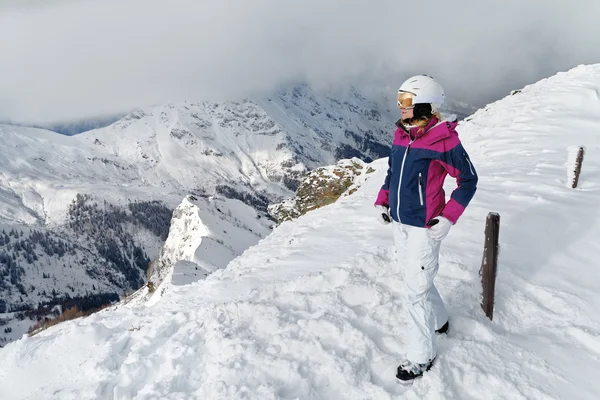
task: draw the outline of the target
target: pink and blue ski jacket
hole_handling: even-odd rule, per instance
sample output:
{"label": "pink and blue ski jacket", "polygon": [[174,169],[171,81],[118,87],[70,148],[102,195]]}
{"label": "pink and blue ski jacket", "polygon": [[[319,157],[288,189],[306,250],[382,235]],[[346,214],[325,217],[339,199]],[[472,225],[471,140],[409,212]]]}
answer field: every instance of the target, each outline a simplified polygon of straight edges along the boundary
{"label": "pink and blue ski jacket", "polygon": [[[455,223],[461,215],[475,193],[478,179],[475,169],[460,141],[455,129],[457,122],[439,121],[435,117],[425,129],[412,128],[409,134],[399,123],[394,135],[394,140],[389,159],[389,166],[386,179],[378,195],[375,205],[389,206],[390,215],[396,222],[417,227],[427,227],[430,220],[440,215]],[[451,199],[446,203],[443,183],[448,173],[457,180],[457,188],[451,193]]]}

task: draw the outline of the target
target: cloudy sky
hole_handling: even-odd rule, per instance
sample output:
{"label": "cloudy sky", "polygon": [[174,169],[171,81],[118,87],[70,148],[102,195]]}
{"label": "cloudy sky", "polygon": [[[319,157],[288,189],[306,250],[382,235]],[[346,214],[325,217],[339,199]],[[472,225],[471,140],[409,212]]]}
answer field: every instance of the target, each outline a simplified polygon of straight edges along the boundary
{"label": "cloudy sky", "polygon": [[417,73],[430,73],[441,81],[449,97],[479,106],[504,96],[509,91],[579,64],[600,62],[600,0],[432,0],[428,1],[350,0],[0,0],[0,120],[28,123],[46,123],[124,112],[136,107],[173,101],[234,99],[260,92],[268,92],[279,85],[302,81],[319,86],[369,83],[397,88],[406,77]]}

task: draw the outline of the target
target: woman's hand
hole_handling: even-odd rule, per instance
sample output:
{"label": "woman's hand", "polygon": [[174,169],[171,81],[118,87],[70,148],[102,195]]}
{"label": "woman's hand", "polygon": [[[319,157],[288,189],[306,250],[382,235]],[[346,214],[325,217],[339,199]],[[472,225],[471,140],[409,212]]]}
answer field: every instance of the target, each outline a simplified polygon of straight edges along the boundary
{"label": "woman's hand", "polygon": [[428,234],[431,239],[437,241],[442,241],[448,234],[453,224],[449,220],[442,216],[434,218],[427,224],[432,227],[428,230]]}
{"label": "woman's hand", "polygon": [[375,205],[375,207],[377,211],[377,218],[380,223],[384,225],[390,224],[392,220],[389,213],[389,207],[381,205]]}

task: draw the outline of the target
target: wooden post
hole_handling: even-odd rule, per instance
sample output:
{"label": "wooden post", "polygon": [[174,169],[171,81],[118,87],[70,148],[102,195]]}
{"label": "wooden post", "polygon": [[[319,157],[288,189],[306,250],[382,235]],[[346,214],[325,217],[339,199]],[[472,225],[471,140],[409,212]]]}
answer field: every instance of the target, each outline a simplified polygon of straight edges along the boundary
{"label": "wooden post", "polygon": [[500,216],[496,213],[489,213],[486,220],[485,236],[485,240],[482,264],[480,274],[482,279],[483,299],[481,305],[487,317],[491,320],[493,319],[494,296],[495,292],[495,285],[499,247],[498,243],[499,237]]}
{"label": "wooden post", "polygon": [[584,155],[584,149],[583,147],[579,147],[578,149],[574,167],[573,178],[572,182],[571,183],[571,188],[576,188],[578,184],[580,174]]}

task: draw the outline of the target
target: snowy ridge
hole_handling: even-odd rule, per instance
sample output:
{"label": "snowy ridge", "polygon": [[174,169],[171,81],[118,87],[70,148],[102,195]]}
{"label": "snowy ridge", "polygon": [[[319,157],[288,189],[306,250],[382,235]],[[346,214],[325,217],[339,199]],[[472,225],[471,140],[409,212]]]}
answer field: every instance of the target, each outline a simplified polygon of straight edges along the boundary
{"label": "snowy ridge", "polygon": [[174,211],[168,237],[158,259],[154,261],[149,274],[149,283],[123,301],[127,307],[156,304],[172,285],[186,285],[206,277],[215,270],[225,268],[229,262],[270,233],[272,222],[263,214],[237,200],[216,197],[204,198],[189,195]]}

